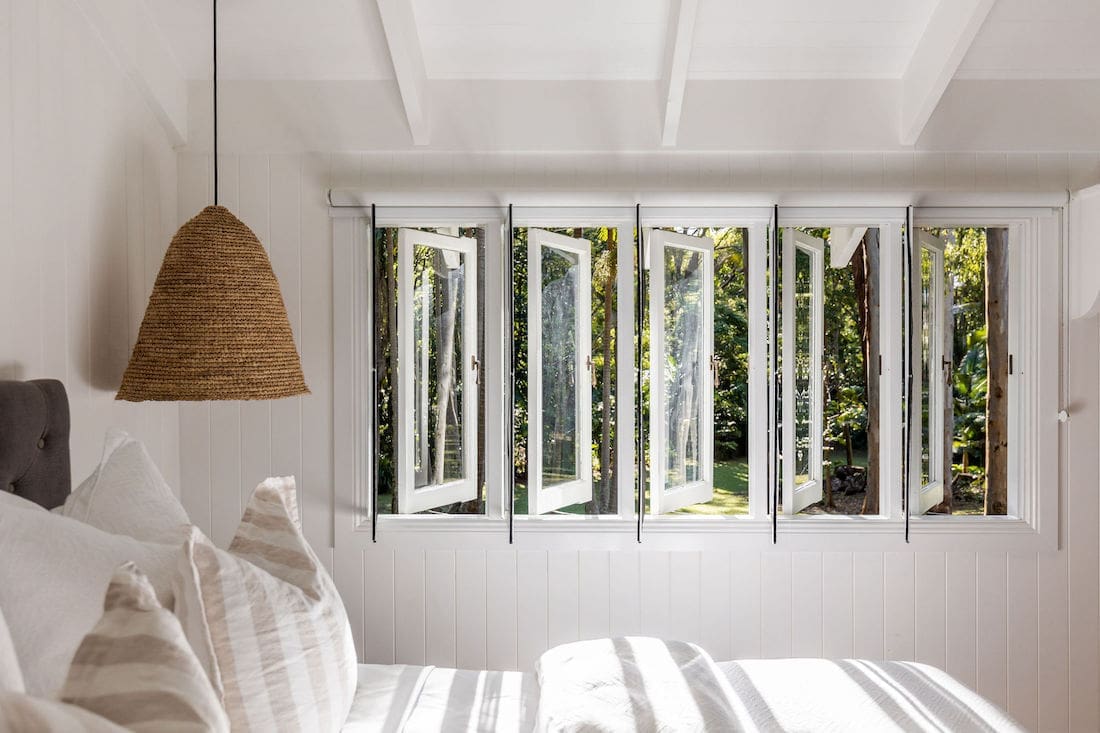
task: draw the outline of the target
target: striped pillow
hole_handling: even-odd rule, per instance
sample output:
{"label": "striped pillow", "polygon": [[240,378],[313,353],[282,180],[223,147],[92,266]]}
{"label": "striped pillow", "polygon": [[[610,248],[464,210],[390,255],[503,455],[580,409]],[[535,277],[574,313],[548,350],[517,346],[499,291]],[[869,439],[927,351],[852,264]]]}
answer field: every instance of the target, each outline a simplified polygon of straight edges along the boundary
{"label": "striped pillow", "polygon": [[108,720],[75,706],[49,699],[36,697],[23,693],[7,691],[0,693],[0,733],[128,733],[125,729]]}
{"label": "striped pillow", "polygon": [[204,671],[184,635],[178,619],[161,605],[149,580],[133,563],[126,563],[116,570],[108,586],[102,618],[77,648],[60,696],[63,702],[77,706],[135,732],[170,730],[179,733],[200,733],[228,731],[228,720]]}
{"label": "striped pillow", "polygon": [[254,490],[228,552],[216,548],[195,528],[186,544],[175,609],[192,644],[223,698],[233,731],[334,731],[340,729],[350,709],[357,682],[357,660],[347,616],[334,584],[300,532],[294,480],[290,477],[268,479]]}

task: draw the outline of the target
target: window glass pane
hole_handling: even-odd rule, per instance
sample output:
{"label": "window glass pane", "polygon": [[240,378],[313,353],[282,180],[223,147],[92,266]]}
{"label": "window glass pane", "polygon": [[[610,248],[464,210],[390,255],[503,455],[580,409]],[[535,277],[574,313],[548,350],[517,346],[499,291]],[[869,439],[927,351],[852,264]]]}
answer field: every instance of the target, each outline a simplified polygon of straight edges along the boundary
{"label": "window glass pane", "polygon": [[542,464],[544,487],[578,478],[577,411],[577,361],[578,357],[576,295],[579,258],[577,254],[548,247],[541,247],[542,311],[541,331],[542,337]]}
{"label": "window glass pane", "polygon": [[928,230],[946,240],[944,259],[946,285],[944,317],[947,380],[951,386],[944,407],[943,503],[931,510],[935,513],[1004,515],[1008,513],[1008,446],[1009,370],[1008,326],[1009,313],[1008,230],[1003,228],[959,227]]}
{"label": "window glass pane", "polygon": [[[695,389],[692,398],[694,414],[698,419],[703,388],[714,390],[710,436],[697,420],[689,423],[698,434],[698,447],[689,443],[687,452],[698,449],[693,465],[687,460],[679,485],[703,479],[705,473],[698,464],[704,440],[712,440],[712,492],[710,500],[676,509],[676,513],[711,515],[747,514],[749,510],[748,489],[749,468],[748,443],[748,283],[749,276],[748,230],[742,227],[722,226],[665,227],[669,231],[693,237],[705,237],[713,241],[712,334],[713,367],[700,352],[697,370],[692,372]],[[685,289],[691,289],[691,297],[702,297],[702,269],[697,253],[671,247],[666,253],[666,297],[686,298]],[[676,412],[671,396],[684,394],[673,386],[672,377],[681,375],[679,347],[672,349],[673,326],[681,330],[686,324],[673,322],[684,315],[682,303],[667,302],[665,308],[667,413]],[[647,317],[642,331],[644,388],[648,398],[649,350],[649,321]],[[670,477],[676,469],[673,452],[668,452],[665,475]],[[670,268],[676,268],[677,289],[670,280]],[[692,316],[702,325],[702,310]],[[668,371],[669,363],[676,363],[677,371]],[[645,399],[644,408],[648,419],[649,400]]]}
{"label": "window glass pane", "polygon": [[[879,514],[879,370],[879,310],[881,275],[878,227],[801,227],[798,231],[821,242],[823,265],[820,305],[814,303],[812,253],[804,246],[795,246],[794,270],[794,364],[793,407],[794,455],[791,462],[795,487],[821,480],[821,499],[797,509],[800,514]],[[819,306],[823,323],[817,325],[821,352],[820,383],[814,383],[812,313]],[[815,475],[815,441],[821,440],[822,475]],[[814,395],[820,395],[822,425],[814,426]]]}
{"label": "window glass pane", "polygon": [[666,247],[664,260],[665,274],[665,335],[664,364],[666,391],[665,413],[667,442],[666,447],[665,483],[667,487],[680,486],[700,480],[701,402],[705,371],[702,352],[703,328],[703,280],[702,253],[675,247]]}
{"label": "window glass pane", "polygon": [[[529,514],[532,504],[528,497],[532,471],[541,470],[544,490],[578,480],[591,479],[591,499],[554,509],[554,513],[583,514],[617,514],[618,463],[615,414],[617,401],[616,369],[617,259],[620,236],[625,236],[629,248],[633,242],[633,232],[611,227],[543,227],[546,232],[582,241],[590,255],[590,284],[582,284],[577,276],[578,254],[546,245],[540,248],[542,319],[530,312],[528,257],[530,228],[523,226],[513,230],[513,322],[514,456],[515,514]],[[542,435],[531,436],[529,380],[530,370],[541,359]],[[541,358],[528,354],[529,328],[538,328],[541,335]],[[591,413],[580,415],[575,406],[581,389],[591,389]],[[529,440],[540,440],[542,456],[538,469],[529,463]],[[578,343],[579,327],[583,318],[590,318],[590,344]],[[591,439],[583,445],[577,439],[581,426],[579,420],[589,420]],[[577,312],[582,287],[590,288],[588,313]],[[583,451],[591,452],[591,472],[586,477],[580,474]],[[591,371],[585,365],[578,371],[577,350],[591,355]],[[632,464],[624,469],[633,473]]]}
{"label": "window glass pane", "polygon": [[[400,431],[408,430],[414,492],[430,492],[434,486],[472,478],[476,487],[476,498],[434,506],[417,513],[482,514],[485,510],[485,481],[484,420],[477,420],[477,431],[464,430],[463,405],[470,389],[477,389],[477,415],[485,415],[484,379],[476,386],[470,376],[471,358],[484,353],[484,288],[476,288],[477,344],[466,343],[464,328],[472,279],[484,282],[484,227],[420,227],[417,231],[475,240],[477,253],[469,255],[412,240],[409,293],[400,290],[399,245],[401,227],[381,226],[375,228],[372,270],[374,344],[371,350],[371,363],[376,375],[376,429],[373,438],[377,458],[378,510],[382,515],[411,513],[400,501],[398,449]],[[399,405],[399,381],[404,371],[398,364],[401,338],[410,338],[412,387],[408,406]],[[468,468],[463,460],[467,439],[477,442],[476,463]],[[406,337],[398,332],[401,308],[408,308],[410,332]]]}
{"label": "window glass pane", "polygon": [[415,486],[419,488],[463,478],[462,394],[464,387],[464,359],[462,342],[464,266],[462,254],[416,244],[413,256],[413,285],[414,291],[413,330],[415,362],[414,443]]}

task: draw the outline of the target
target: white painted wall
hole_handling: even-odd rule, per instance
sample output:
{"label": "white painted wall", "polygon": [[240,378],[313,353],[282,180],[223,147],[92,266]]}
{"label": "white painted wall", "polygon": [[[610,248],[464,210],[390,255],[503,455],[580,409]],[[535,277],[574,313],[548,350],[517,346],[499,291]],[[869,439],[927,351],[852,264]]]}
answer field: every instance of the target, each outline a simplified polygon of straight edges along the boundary
{"label": "white painted wall", "polygon": [[60,378],[67,386],[72,408],[72,452],[74,481],[81,481],[99,460],[105,428],[120,425],[145,441],[173,487],[178,485],[178,406],[116,403],[113,398],[129,356],[164,251],[176,227],[176,155],[161,124],[119,62],[73,0],[1,0],[0,5],[0,199],[0,379]]}
{"label": "white painted wall", "polygon": [[[332,400],[347,397],[332,394],[331,226],[324,200],[325,188],[361,186],[378,190],[675,190],[1055,191],[1100,181],[1098,157],[1032,153],[680,154],[611,155],[412,153],[321,154],[229,154],[222,158],[223,201],[261,235],[282,285],[312,396],[268,403],[183,404],[179,411],[184,500],[196,521],[222,543],[232,536],[246,491],[270,473],[294,473],[299,477],[305,533],[333,569],[366,661],[529,669],[539,653],[552,644],[588,636],[629,633],[666,634],[700,641],[719,658],[794,655],[915,659],[939,665],[1006,708],[1030,730],[1091,731],[1100,728],[1100,512],[1096,446],[1100,441],[1100,329],[1096,320],[1076,323],[1071,330],[1071,420],[1063,437],[1063,551],[1047,553],[981,549],[914,549],[893,536],[854,541],[825,537],[773,547],[766,536],[653,535],[640,547],[629,534],[522,535],[511,548],[504,534],[391,532],[374,545],[333,548]],[[179,158],[181,215],[199,209],[210,197],[210,157],[188,152]]]}

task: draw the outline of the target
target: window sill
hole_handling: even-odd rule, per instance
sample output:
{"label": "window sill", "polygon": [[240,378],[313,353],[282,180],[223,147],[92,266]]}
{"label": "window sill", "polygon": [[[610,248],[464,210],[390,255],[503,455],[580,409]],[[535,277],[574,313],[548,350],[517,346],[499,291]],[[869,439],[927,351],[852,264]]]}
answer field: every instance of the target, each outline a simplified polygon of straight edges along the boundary
{"label": "window sill", "polygon": [[[797,516],[778,518],[779,535],[904,535],[904,520],[895,518],[856,516]],[[944,517],[911,517],[910,536],[961,535],[1037,535],[1036,529],[1024,520],[1014,517]],[[645,516],[642,534],[687,534],[710,533],[745,534],[771,534],[773,524],[769,518],[697,516],[693,517]],[[378,518],[379,533],[390,532],[463,532],[500,534],[506,531],[507,519],[481,516],[399,516],[385,515]],[[610,532],[614,533],[634,533],[637,529],[636,519],[610,515],[597,516],[569,516],[517,517],[513,527],[515,534]],[[370,522],[364,522],[356,528],[356,532],[370,532]]]}

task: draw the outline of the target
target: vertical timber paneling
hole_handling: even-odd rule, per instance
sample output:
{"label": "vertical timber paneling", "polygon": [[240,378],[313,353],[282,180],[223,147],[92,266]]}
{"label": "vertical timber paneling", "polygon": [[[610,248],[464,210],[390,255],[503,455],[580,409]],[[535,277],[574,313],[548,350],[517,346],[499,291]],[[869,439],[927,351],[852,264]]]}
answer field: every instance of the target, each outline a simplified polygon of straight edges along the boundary
{"label": "vertical timber paneling", "polygon": [[[6,0],[0,4],[0,234],[0,379],[56,378],[64,381],[69,395],[72,429],[70,443],[74,483],[82,481],[100,460],[105,430],[119,426],[143,441],[174,490],[179,488],[180,409],[173,403],[128,404],[114,400],[153,282],[153,277],[177,223],[177,183],[183,175],[173,145],[103,41],[73,4],[46,0]],[[200,186],[190,196],[202,196]],[[196,436],[205,431],[195,424]]]}

